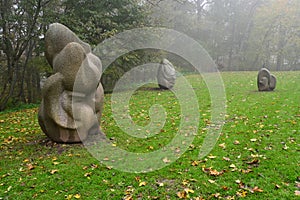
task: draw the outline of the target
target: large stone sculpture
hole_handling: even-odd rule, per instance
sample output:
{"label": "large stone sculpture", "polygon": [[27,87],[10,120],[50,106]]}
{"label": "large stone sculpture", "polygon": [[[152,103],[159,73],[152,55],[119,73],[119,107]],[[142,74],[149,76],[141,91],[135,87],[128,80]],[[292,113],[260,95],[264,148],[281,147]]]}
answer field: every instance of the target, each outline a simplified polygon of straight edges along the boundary
{"label": "large stone sculpture", "polygon": [[80,142],[86,139],[89,134],[96,134],[100,132],[99,128],[103,102],[104,98],[104,94],[100,79],[102,68],[100,59],[94,55],[91,51],[90,45],[81,41],[74,33],[65,26],[58,23],[51,24],[45,36],[45,52],[46,58],[53,69],[54,74],[46,80],[42,89],[42,101],[39,109],[38,120],[41,128],[46,135],[55,142],[71,143]]}
{"label": "large stone sculpture", "polygon": [[157,78],[158,84],[161,89],[170,89],[174,86],[176,78],[176,72],[174,67],[171,62],[170,63],[167,59],[163,59],[160,64],[158,68]]}
{"label": "large stone sculpture", "polygon": [[275,76],[271,74],[269,70],[265,68],[262,68],[259,72],[257,78],[257,82],[258,90],[261,91],[273,91],[275,89],[276,85],[276,78]]}

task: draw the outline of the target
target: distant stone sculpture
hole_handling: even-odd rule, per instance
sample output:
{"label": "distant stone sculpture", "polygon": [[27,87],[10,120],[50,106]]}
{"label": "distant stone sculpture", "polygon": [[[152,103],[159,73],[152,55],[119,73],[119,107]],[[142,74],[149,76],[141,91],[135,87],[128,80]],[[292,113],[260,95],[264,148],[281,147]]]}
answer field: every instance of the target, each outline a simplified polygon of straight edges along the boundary
{"label": "distant stone sculpture", "polygon": [[[96,134],[100,132],[100,120],[104,98],[104,94],[100,79],[102,68],[100,59],[94,55],[91,51],[90,45],[81,41],[74,33],[65,26],[58,23],[51,24],[45,36],[45,55],[47,60],[53,69],[54,74],[46,80],[42,89],[42,101],[39,109],[38,120],[41,128],[46,135],[52,140],[56,142],[71,143],[80,142],[86,139],[89,134]],[[76,87],[74,85],[76,79]]]}
{"label": "distant stone sculpture", "polygon": [[161,89],[170,89],[174,86],[176,78],[176,72],[174,67],[171,62],[170,63],[167,59],[163,59],[160,64],[158,69],[157,78],[158,84]]}
{"label": "distant stone sculpture", "polygon": [[265,68],[262,68],[259,72],[257,78],[257,82],[258,90],[261,91],[273,91],[275,89],[276,85],[276,78],[275,76],[271,74],[269,70]]}

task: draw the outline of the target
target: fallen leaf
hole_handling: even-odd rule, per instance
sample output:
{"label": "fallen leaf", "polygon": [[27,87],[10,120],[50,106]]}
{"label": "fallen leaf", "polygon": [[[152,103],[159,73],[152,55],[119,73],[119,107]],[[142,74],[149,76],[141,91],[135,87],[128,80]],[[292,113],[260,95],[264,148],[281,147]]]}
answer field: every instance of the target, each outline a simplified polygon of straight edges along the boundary
{"label": "fallen leaf", "polygon": [[138,182],[140,182],[141,181],[139,176],[138,176],[134,178],[136,179],[135,180]]}
{"label": "fallen leaf", "polygon": [[248,162],[245,162],[250,165],[255,165],[261,162],[260,161],[259,159],[254,159]]}
{"label": "fallen leaf", "polygon": [[58,170],[56,169],[52,170],[51,169],[50,174],[52,174],[52,175],[58,172]]}
{"label": "fallen leaf", "polygon": [[143,181],[144,182],[140,182],[139,185],[140,187],[148,185],[147,184],[147,183]]}
{"label": "fallen leaf", "polygon": [[247,195],[247,191],[243,190],[239,191],[236,193],[237,196],[242,197],[246,197]]}
{"label": "fallen leaf", "polygon": [[239,145],[241,143],[237,140],[235,140],[234,143],[235,145]]}
{"label": "fallen leaf", "polygon": [[226,200],[235,200],[235,196],[227,196],[223,198]]}
{"label": "fallen leaf", "polygon": [[208,158],[213,159],[217,157],[218,156],[209,155]]}
{"label": "fallen leaf", "polygon": [[226,191],[230,189],[226,186],[222,186],[222,188],[225,192]]}
{"label": "fallen leaf", "polygon": [[157,184],[159,187],[163,187],[164,185],[164,183],[162,182],[157,182]]}
{"label": "fallen leaf", "polygon": [[80,194],[76,194],[75,193],[74,198],[78,199],[82,197],[81,196]]}
{"label": "fallen leaf", "polygon": [[207,173],[212,176],[218,176],[222,175],[225,171],[225,170],[220,171],[220,172],[214,169],[210,168],[204,168],[203,166],[202,171],[206,173]]}
{"label": "fallen leaf", "polygon": [[194,193],[194,190],[187,188],[184,189],[184,190],[187,194],[190,193]]}
{"label": "fallen leaf", "polygon": [[180,191],[182,192],[177,192],[177,196],[181,199],[186,199],[187,197],[187,193],[184,191]]}
{"label": "fallen leaf", "polygon": [[194,166],[198,166],[199,164],[199,162],[197,161],[193,161],[191,165]]}
{"label": "fallen leaf", "polygon": [[163,161],[165,163],[170,163],[171,162],[168,158],[164,158]]}
{"label": "fallen leaf", "polygon": [[86,177],[90,177],[92,173],[93,172],[88,172],[83,175]]}
{"label": "fallen leaf", "polygon": [[221,158],[226,161],[230,161],[230,158],[226,157]]}
{"label": "fallen leaf", "polygon": [[182,182],[182,186],[183,185],[185,186],[189,184],[189,181],[187,180],[183,180]]}
{"label": "fallen leaf", "polygon": [[27,165],[27,169],[29,170],[33,170],[35,167],[30,163],[28,164]]}
{"label": "fallen leaf", "polygon": [[283,150],[287,150],[289,148],[285,143],[284,146],[282,148]]}
{"label": "fallen leaf", "polygon": [[153,146],[149,146],[148,148],[149,150],[153,150],[155,148]]}
{"label": "fallen leaf", "polygon": [[219,148],[220,147],[223,149],[227,148],[226,147],[225,143],[221,143],[223,144],[219,144]]}
{"label": "fallen leaf", "polygon": [[216,182],[215,181],[210,179],[207,181],[212,184]]}
{"label": "fallen leaf", "polygon": [[264,191],[256,186],[251,190],[254,192],[262,192]]}
{"label": "fallen leaf", "polygon": [[99,167],[97,166],[99,165],[94,164],[92,164],[91,167],[93,170]]}
{"label": "fallen leaf", "polygon": [[241,169],[241,172],[245,174],[247,174],[251,172],[253,172],[253,170],[249,169],[244,170],[246,169]]}
{"label": "fallen leaf", "polygon": [[124,200],[133,200],[133,197],[130,195],[129,195],[125,197]]}
{"label": "fallen leaf", "polygon": [[177,192],[177,196],[181,199],[185,199],[189,197],[188,193],[189,194],[190,193],[194,193],[194,190],[187,188],[186,187],[183,191]]}
{"label": "fallen leaf", "polygon": [[196,197],[195,200],[206,200],[202,197]]}
{"label": "fallen leaf", "polygon": [[232,164],[228,167],[233,168],[237,168],[235,164]]}
{"label": "fallen leaf", "polygon": [[221,194],[219,193],[215,193],[217,194],[212,194],[212,197],[219,199],[221,196]]}

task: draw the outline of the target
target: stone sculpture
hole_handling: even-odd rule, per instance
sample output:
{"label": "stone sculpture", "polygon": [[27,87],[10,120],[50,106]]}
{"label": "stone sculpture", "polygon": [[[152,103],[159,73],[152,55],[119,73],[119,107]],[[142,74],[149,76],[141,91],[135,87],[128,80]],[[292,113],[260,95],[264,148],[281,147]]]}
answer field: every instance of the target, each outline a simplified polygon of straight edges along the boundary
{"label": "stone sculpture", "polygon": [[46,80],[42,89],[42,101],[39,109],[38,120],[41,128],[46,135],[52,140],[56,142],[71,143],[80,142],[86,139],[89,134],[95,134],[100,133],[100,120],[104,98],[104,94],[100,79],[102,68],[100,59],[94,55],[91,51],[90,45],[82,41],[70,30],[65,26],[58,23],[50,24],[45,36],[45,55],[47,60],[53,69],[54,74]]}
{"label": "stone sculpture", "polygon": [[166,59],[163,59],[160,64],[158,68],[157,78],[158,84],[161,89],[170,89],[174,86],[176,78],[176,72],[174,67],[171,62]]}
{"label": "stone sculpture", "polygon": [[257,78],[257,82],[258,90],[261,91],[273,91],[275,89],[276,85],[276,78],[275,76],[271,74],[269,70],[265,68],[262,68],[259,72]]}

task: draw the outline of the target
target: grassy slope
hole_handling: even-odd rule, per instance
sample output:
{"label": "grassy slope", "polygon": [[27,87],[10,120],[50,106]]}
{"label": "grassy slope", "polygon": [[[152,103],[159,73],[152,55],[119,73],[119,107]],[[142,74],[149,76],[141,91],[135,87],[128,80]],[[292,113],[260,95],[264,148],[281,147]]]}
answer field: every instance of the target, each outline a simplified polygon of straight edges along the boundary
{"label": "grassy slope", "polygon": [[[209,123],[210,109],[209,95],[204,82],[196,82],[196,76],[188,76],[199,98],[199,107],[201,116],[199,133],[188,150],[179,160],[160,170],[144,174],[133,174],[118,171],[102,165],[80,144],[68,145],[57,144],[49,142],[39,128],[37,121],[37,108],[1,113],[0,120],[0,199],[28,199],[32,198],[41,199],[120,199],[131,196],[135,199],[175,199],[186,195],[185,189],[191,189],[188,193],[189,198],[203,197],[204,199],[217,198],[237,199],[241,198],[250,199],[296,199],[296,181],[300,182],[299,177],[300,86],[300,72],[276,72],[278,83],[276,91],[260,93],[256,91],[256,72],[226,72],[222,74],[226,88],[227,100],[227,108],[226,123],[223,128],[221,136],[211,155],[201,160],[197,158],[205,133],[205,126]],[[131,115],[134,121],[140,125],[146,125],[149,119],[148,112],[150,106],[158,102],[164,106],[168,114],[166,123],[162,131],[154,137],[146,140],[129,137],[118,128],[111,116],[110,105],[110,95],[106,95],[106,101],[102,121],[102,129],[116,146],[133,152],[152,152],[169,143],[177,130],[180,118],[180,106],[173,94],[167,91],[150,90],[144,89],[135,93],[130,103]]]}

